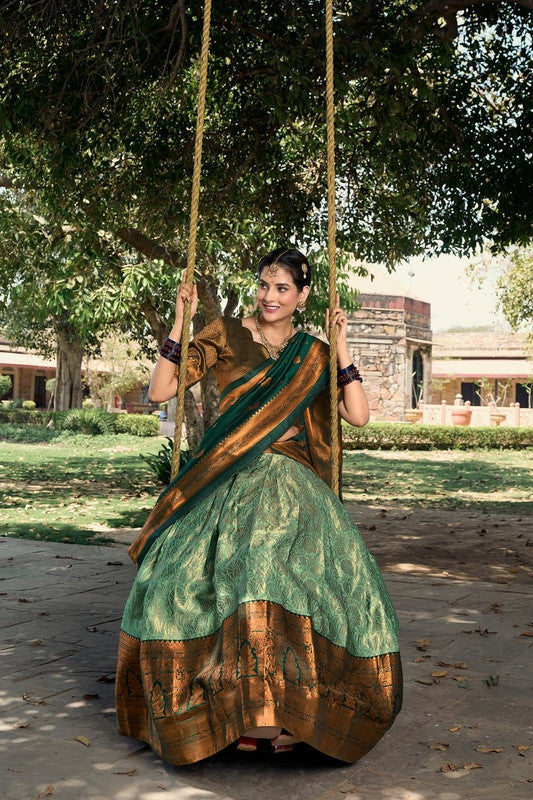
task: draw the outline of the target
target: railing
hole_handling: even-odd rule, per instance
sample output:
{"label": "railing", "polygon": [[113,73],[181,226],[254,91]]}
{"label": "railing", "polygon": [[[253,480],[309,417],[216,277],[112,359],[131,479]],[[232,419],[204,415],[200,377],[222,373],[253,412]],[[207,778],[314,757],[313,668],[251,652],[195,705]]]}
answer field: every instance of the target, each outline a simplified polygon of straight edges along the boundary
{"label": "railing", "polygon": [[[449,425],[466,423],[457,421],[457,415],[453,412],[470,410],[471,414],[469,424],[471,426],[494,426],[533,427],[533,408],[521,408],[517,402],[505,407],[499,407],[494,404],[483,406],[471,406],[467,403],[463,405],[448,404],[445,400],[440,404],[427,404],[422,402],[418,405],[421,412],[418,422],[426,424],[438,424]],[[409,410],[406,410],[406,420],[409,415]],[[455,420],[452,415],[456,416]]]}

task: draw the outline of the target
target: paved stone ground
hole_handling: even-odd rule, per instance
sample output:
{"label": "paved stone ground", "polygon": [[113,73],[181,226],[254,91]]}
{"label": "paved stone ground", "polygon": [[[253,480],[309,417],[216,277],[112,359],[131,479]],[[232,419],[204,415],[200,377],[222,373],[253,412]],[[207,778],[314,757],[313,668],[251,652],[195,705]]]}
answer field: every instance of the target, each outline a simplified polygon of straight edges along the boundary
{"label": "paved stone ground", "polygon": [[[232,748],[190,767],[176,768],[165,764],[143,744],[116,734],[113,698],[116,645],[122,609],[135,572],[123,548],[86,547],[0,538],[1,654],[0,795],[8,800],[35,800],[49,796],[61,800],[345,800],[521,800],[531,796],[533,769],[531,638],[533,618],[530,587],[516,583],[509,587],[489,583],[391,575],[385,575],[401,620],[405,681],[405,706],[393,727],[369,755],[354,765],[340,765],[304,748],[282,755],[239,753]],[[480,752],[477,748],[497,748],[500,752]],[[435,671],[448,674],[430,678]]]}

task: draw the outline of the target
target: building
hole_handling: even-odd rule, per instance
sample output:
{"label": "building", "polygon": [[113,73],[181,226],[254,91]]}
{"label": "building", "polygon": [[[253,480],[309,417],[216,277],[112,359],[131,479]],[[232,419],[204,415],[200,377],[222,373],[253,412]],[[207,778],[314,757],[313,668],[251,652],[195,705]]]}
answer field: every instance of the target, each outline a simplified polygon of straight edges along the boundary
{"label": "building", "polygon": [[431,402],[432,358],[432,341],[430,304],[414,295],[401,285],[383,269],[370,264],[368,277],[351,276],[348,285],[358,293],[357,299],[362,307],[349,316],[347,341],[349,350],[362,375],[369,403],[372,420],[389,421],[403,421],[405,409],[415,408],[420,400]]}
{"label": "building", "polygon": [[488,330],[484,331],[445,332],[435,335],[433,354],[433,402],[453,403],[456,396],[460,394],[464,402],[469,401],[473,407],[494,401],[498,406],[508,406],[512,403],[518,403],[522,409],[533,407],[532,397],[533,381],[533,361],[528,357],[526,347],[527,342],[524,334]]}
{"label": "building", "polygon": [[56,365],[54,360],[50,360],[23,348],[11,346],[4,337],[0,337],[0,374],[9,376],[12,382],[11,389],[0,399],[9,400],[33,400],[38,408],[47,408],[50,396],[46,389],[46,381],[55,376]]}

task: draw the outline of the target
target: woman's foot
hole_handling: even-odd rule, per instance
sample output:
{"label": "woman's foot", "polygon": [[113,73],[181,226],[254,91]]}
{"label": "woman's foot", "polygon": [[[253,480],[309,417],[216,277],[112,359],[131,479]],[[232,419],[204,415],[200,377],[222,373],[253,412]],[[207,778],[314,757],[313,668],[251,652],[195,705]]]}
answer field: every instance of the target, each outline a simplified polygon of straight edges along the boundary
{"label": "woman's foot", "polygon": [[276,737],[271,740],[272,747],[275,753],[286,752],[292,751],[293,745],[303,741],[303,740],[284,729],[282,729],[281,733]]}
{"label": "woman's foot", "polygon": [[255,737],[241,736],[238,740],[237,749],[245,751],[249,751],[251,752],[257,750],[257,740]]}

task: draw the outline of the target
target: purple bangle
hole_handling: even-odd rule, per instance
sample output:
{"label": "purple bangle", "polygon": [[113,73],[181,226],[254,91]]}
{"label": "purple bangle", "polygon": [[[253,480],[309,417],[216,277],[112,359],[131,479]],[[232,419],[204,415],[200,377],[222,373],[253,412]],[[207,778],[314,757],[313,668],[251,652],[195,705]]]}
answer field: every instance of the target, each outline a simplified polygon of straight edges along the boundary
{"label": "purple bangle", "polygon": [[181,344],[167,337],[163,342],[159,350],[160,356],[170,361],[176,365],[178,365],[180,361],[181,351]]}
{"label": "purple bangle", "polygon": [[358,381],[362,383],[363,380],[357,368],[356,368],[353,363],[342,369],[338,368],[337,376],[338,380],[337,379],[338,386],[345,386],[350,383],[354,381]]}

